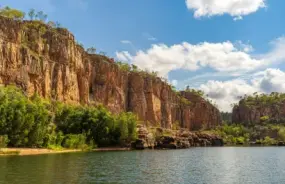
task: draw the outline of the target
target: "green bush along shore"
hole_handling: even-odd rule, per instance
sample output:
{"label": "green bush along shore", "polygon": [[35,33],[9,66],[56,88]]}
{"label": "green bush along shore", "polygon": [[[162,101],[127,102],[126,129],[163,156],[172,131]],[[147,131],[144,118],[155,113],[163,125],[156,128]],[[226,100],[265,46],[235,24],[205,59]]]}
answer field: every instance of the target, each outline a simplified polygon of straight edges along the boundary
{"label": "green bush along shore", "polygon": [[0,87],[0,149],[7,146],[12,147],[47,148],[56,149],[68,148],[71,149],[90,149],[98,147],[126,145],[135,139],[137,135],[136,131],[137,117],[133,114],[128,112],[117,115],[112,114],[101,105],[94,107],[88,106],[70,105],[44,99],[36,95],[29,98],[19,89],[12,86]]}

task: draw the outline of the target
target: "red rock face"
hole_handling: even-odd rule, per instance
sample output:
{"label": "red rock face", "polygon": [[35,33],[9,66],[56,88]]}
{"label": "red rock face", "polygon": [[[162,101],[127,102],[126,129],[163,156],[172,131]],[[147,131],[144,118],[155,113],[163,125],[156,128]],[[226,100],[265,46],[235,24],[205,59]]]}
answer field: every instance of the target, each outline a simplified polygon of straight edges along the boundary
{"label": "red rock face", "polygon": [[111,112],[116,113],[130,111],[137,114],[142,123],[148,123],[154,126],[160,126],[164,128],[171,128],[174,123],[190,130],[198,129],[203,126],[208,127],[213,127],[220,123],[220,115],[218,110],[202,98],[189,93],[181,93],[191,104],[185,103],[181,98],[180,94],[173,91],[170,86],[159,78],[148,75],[142,73],[121,71],[117,65],[110,59],[104,56],[86,53],[82,47],[77,44],[73,35],[64,29],[53,29],[41,24],[30,24],[30,22],[19,22],[4,18],[0,18],[0,83],[5,85],[14,84],[20,87],[29,95],[37,93],[46,98],[50,98],[68,103],[78,103],[94,105],[102,104],[108,108]]}
{"label": "red rock face", "polygon": [[105,57],[95,55],[90,56],[90,60],[92,64],[91,71],[91,75],[89,79],[89,103],[102,104],[108,108],[108,109],[114,113],[119,113],[127,110],[128,106],[128,100],[127,102],[128,94],[128,73],[119,70],[118,66],[114,64],[110,64]]}
{"label": "red rock face", "polygon": [[197,130],[203,128],[212,128],[220,124],[221,120],[221,116],[219,110],[200,96],[190,92],[181,92],[182,96],[187,99],[191,102],[190,106],[192,106],[190,108],[192,112],[190,118],[191,125],[190,128],[192,130]]}
{"label": "red rock face", "polygon": [[261,117],[267,116],[272,120],[276,120],[278,121],[283,119],[284,121],[285,115],[285,102],[280,102],[279,104],[265,105],[248,106],[241,102],[236,106],[233,109],[232,117],[232,121],[235,123],[243,123],[247,124],[252,123],[260,123],[261,121]]}

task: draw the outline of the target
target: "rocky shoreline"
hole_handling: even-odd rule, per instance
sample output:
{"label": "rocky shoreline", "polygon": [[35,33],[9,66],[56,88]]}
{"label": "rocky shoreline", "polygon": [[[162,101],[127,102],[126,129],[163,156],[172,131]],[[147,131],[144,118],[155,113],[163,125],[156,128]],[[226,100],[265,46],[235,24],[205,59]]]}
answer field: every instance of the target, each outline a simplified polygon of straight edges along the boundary
{"label": "rocky shoreline", "polygon": [[186,149],[192,147],[201,147],[220,146],[224,146],[223,139],[217,136],[199,132],[191,132],[185,129],[173,130],[164,129],[160,128],[151,128],[149,129],[142,125],[138,125],[138,139],[131,144],[131,148],[139,150],[148,149]]}

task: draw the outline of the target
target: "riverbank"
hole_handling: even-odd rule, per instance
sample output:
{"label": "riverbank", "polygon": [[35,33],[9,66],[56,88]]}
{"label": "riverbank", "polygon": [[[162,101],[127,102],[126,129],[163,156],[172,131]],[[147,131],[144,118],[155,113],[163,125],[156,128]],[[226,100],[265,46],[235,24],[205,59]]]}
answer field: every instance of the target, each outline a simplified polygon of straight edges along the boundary
{"label": "riverbank", "polygon": [[[86,150],[76,149],[72,149],[56,150],[48,149],[30,148],[3,148],[1,149],[0,150],[0,156],[11,155],[20,155],[18,156],[32,155],[51,154],[66,153],[79,152],[83,152]],[[90,151],[128,151],[132,149],[128,148],[123,148],[112,147],[108,148],[97,148]]]}
{"label": "riverbank", "polygon": [[19,156],[28,155],[32,155],[49,154],[64,153],[75,152],[79,152],[83,150],[76,149],[56,150],[47,149],[29,148],[3,148],[1,149],[0,150],[0,156],[7,155],[21,155]]}

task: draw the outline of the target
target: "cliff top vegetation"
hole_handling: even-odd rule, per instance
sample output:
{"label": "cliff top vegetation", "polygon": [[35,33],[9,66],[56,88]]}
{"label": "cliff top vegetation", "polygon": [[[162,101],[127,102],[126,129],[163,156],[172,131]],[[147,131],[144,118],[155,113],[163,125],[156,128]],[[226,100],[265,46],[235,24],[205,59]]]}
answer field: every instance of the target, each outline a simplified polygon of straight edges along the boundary
{"label": "cliff top vegetation", "polygon": [[244,104],[248,106],[265,106],[270,105],[277,104],[284,101],[285,99],[285,94],[283,93],[272,92],[271,94],[263,94],[255,93],[252,95],[248,96],[246,95],[243,97],[240,96],[239,98],[241,99],[240,104]]}

